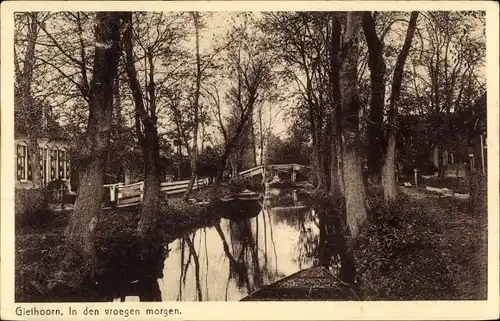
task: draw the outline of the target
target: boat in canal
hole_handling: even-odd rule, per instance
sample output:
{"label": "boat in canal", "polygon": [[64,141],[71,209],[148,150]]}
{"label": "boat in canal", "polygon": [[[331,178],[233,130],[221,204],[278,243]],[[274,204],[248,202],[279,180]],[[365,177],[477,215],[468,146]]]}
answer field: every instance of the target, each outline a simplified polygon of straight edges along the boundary
{"label": "boat in canal", "polygon": [[315,301],[319,300],[324,301],[359,301],[360,297],[356,290],[350,285],[344,282],[337,277],[326,268],[318,265],[299,271],[264,287],[252,293],[241,300],[242,301]]}

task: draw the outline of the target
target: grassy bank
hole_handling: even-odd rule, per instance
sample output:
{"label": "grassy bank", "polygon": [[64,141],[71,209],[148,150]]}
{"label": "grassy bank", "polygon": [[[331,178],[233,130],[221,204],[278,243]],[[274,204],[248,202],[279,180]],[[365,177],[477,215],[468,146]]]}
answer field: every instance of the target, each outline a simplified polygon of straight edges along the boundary
{"label": "grassy bank", "polygon": [[354,244],[357,272],[367,300],[415,300],[486,299],[487,279],[487,229],[486,194],[478,195],[480,206],[475,210],[470,208],[469,201],[447,198],[433,197],[413,189],[402,189],[402,194],[396,204],[389,206],[384,205],[379,198],[372,199],[372,211],[377,220],[365,226]]}
{"label": "grassy bank", "polygon": [[[83,260],[71,245],[66,242],[63,234],[70,212],[54,212],[45,215],[43,221],[36,221],[32,224],[27,223],[16,228],[15,253],[16,301],[21,302],[99,301],[116,297],[121,283],[128,283],[145,273],[146,266],[138,254],[135,232],[139,218],[139,207],[111,210],[102,212],[95,234],[97,261],[94,278],[90,280],[88,274],[90,270],[89,264]],[[166,244],[195,228],[217,222],[218,218],[214,214],[210,207],[201,207],[170,200],[169,204],[162,204],[161,214],[158,220],[155,242]],[[161,269],[161,262],[157,262],[156,267]]]}
{"label": "grassy bank", "polygon": [[[61,212],[52,212],[48,210],[40,210],[42,203],[41,191],[33,190],[16,191],[16,229],[15,252],[16,301],[23,302],[103,301],[112,299],[119,296],[118,291],[129,283],[148,274],[161,275],[164,257],[168,254],[164,248],[167,244],[199,227],[214,224],[219,221],[222,210],[218,201],[206,206],[201,206],[185,203],[178,199],[171,199],[161,205],[160,215],[157,219],[157,229],[152,234],[150,244],[140,244],[135,234],[139,219],[140,207],[133,207],[102,211],[95,233],[95,242],[97,262],[92,265],[81,257],[76,249],[64,239],[64,231],[71,213],[67,211]],[[214,200],[238,193],[245,189],[260,190],[262,185],[250,179],[234,179],[223,184],[199,191],[193,191],[192,196],[196,198]],[[144,250],[146,255],[149,259],[144,259]]]}

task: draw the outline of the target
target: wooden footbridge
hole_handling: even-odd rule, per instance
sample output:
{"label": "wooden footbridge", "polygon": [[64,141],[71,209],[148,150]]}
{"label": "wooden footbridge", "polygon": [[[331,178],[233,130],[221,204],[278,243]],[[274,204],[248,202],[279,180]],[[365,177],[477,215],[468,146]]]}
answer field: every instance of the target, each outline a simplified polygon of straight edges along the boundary
{"label": "wooden footbridge", "polygon": [[283,172],[287,172],[291,174],[291,179],[292,185],[296,180],[296,176],[297,172],[307,168],[307,166],[299,164],[269,164],[267,165],[261,165],[241,172],[238,174],[242,177],[250,177],[261,176],[263,181],[266,182],[268,177],[272,178],[278,173]]}
{"label": "wooden footbridge", "polygon": [[[125,207],[137,205],[141,203],[144,195],[144,181],[129,184],[117,183],[104,185],[103,208],[107,209],[117,207]],[[291,175],[291,182],[295,183],[296,177],[296,173],[307,166],[296,164],[270,164],[268,165],[262,165],[240,172],[238,176],[245,177],[252,177],[261,176],[263,183],[267,181],[267,177],[272,179],[278,172],[289,172]],[[190,180],[181,180],[183,181],[161,182],[161,191],[167,197],[173,197],[185,193],[189,184]],[[62,188],[51,191],[53,203],[55,203],[54,209],[71,209],[73,205],[71,201],[65,203],[64,199],[73,198],[77,193],[67,191]],[[213,182],[213,178],[202,178],[195,181],[193,186],[193,190],[201,189],[208,186]]]}

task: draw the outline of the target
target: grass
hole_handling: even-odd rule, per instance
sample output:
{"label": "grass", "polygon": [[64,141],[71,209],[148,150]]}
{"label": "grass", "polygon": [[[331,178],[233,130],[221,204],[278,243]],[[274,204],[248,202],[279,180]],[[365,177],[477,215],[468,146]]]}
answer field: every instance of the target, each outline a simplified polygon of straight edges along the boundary
{"label": "grass", "polygon": [[460,193],[464,194],[469,193],[469,180],[465,178],[445,177],[443,182],[439,182],[437,177],[433,177],[428,179],[421,179],[421,186],[429,186],[443,188],[448,188],[456,193]]}
{"label": "grass", "polygon": [[[89,268],[72,246],[66,242],[63,233],[69,218],[70,212],[52,212],[43,223],[27,224],[16,229],[15,254],[16,302],[33,302],[96,301],[109,300],[118,296],[117,292],[122,282],[129,282],[144,274],[145,263],[140,259],[135,233],[139,217],[139,208],[129,208],[103,211],[95,232],[97,264],[95,277],[91,281],[88,276]],[[154,240],[159,244],[152,244],[151,248],[158,248],[154,245],[166,244],[200,226],[214,224],[219,219],[209,207],[201,207],[171,200],[168,205],[162,203],[161,214],[158,220],[158,237]],[[156,268],[161,270],[161,261]],[[98,287],[90,283],[99,283]]]}
{"label": "grass", "polygon": [[[65,240],[64,231],[69,219],[70,211],[52,212],[48,210],[41,210],[43,198],[40,191],[16,191],[16,231],[15,252],[16,302],[31,302],[35,301],[46,302],[109,300],[117,296],[113,289],[119,288],[121,283],[133,281],[145,274],[144,270],[154,266],[158,271],[150,273],[161,274],[164,253],[150,252],[187,234],[197,227],[210,225],[220,218],[219,202],[214,202],[207,206],[201,206],[185,203],[177,199],[169,199],[167,203],[161,204],[160,214],[157,220],[157,229],[150,241],[150,245],[145,247],[139,243],[135,234],[139,219],[139,207],[134,207],[102,211],[95,233],[95,243],[97,264],[93,265],[84,261],[77,250]],[[234,179],[215,187],[192,192],[192,197],[214,200],[239,193],[247,188],[258,191],[262,188],[261,183],[251,179]],[[143,251],[148,251],[146,255],[159,259],[162,262],[147,262],[143,257]],[[89,278],[91,270],[94,276]]]}
{"label": "grass", "polygon": [[[357,274],[364,293],[365,300],[415,300],[486,299],[487,269],[487,230],[486,197],[484,185],[474,178],[476,192],[471,195],[472,204],[465,200],[433,197],[417,189],[402,188],[399,201],[389,206],[380,201],[380,197],[370,197],[372,222],[365,225],[353,243]],[[46,213],[45,220],[36,220],[31,224],[26,223],[16,229],[16,302],[50,302],[108,300],[120,295],[116,289],[144,273],[144,263],[140,260],[134,240],[139,214],[136,208],[103,211],[96,232],[96,244],[98,260],[97,278],[100,287],[89,286],[87,271],[88,266],[65,241],[63,232],[69,217],[69,212]],[[169,199],[169,205],[163,204],[158,222],[159,242],[166,244],[200,226],[210,225],[218,221],[217,209],[192,205]],[[319,204],[325,196],[312,194],[315,204]]]}
{"label": "grass", "polygon": [[[470,211],[469,202],[457,199],[429,197],[413,189],[401,189],[404,191],[397,203],[390,206],[372,200],[372,211],[377,221],[365,225],[354,244],[357,271],[367,300],[451,300],[486,299],[487,277],[487,211]],[[486,203],[486,199],[482,198],[482,203]]]}
{"label": "grass", "polygon": [[[448,177],[450,176],[445,177],[443,182],[439,182],[438,178],[439,177],[436,176],[428,178],[418,177],[418,183],[419,187],[424,188],[428,186],[439,188],[448,188],[456,193],[460,193],[464,194],[469,193],[470,186],[469,185],[469,178],[459,177],[458,179],[455,177]],[[407,176],[402,176],[400,181],[401,183],[405,182],[409,182],[414,185],[414,177],[406,175]]]}

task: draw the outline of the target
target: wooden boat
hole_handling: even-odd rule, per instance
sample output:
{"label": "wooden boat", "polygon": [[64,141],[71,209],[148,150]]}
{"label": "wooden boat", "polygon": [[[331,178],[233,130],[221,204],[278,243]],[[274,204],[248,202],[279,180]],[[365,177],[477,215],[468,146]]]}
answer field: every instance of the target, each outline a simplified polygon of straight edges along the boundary
{"label": "wooden boat", "polygon": [[229,196],[227,196],[221,199],[222,202],[231,202],[236,200],[243,201],[256,201],[262,198],[263,198],[263,194],[261,193],[251,191],[247,189],[235,195]]}
{"label": "wooden boat", "polygon": [[261,199],[263,196],[263,194],[261,193],[254,192],[247,189],[236,195],[236,199],[246,201],[253,201]]}
{"label": "wooden boat", "polygon": [[356,301],[361,300],[360,296],[352,286],[343,282],[331,273],[326,268],[319,266],[315,266],[310,268],[302,270],[286,277],[262,288],[242,299],[241,301]]}
{"label": "wooden boat", "polygon": [[262,205],[259,201],[254,199],[241,200],[236,198],[230,201],[227,200],[219,202],[214,204],[215,208],[220,213],[221,217],[234,221],[240,221],[246,219],[252,218],[256,216],[260,213],[262,209]]}

